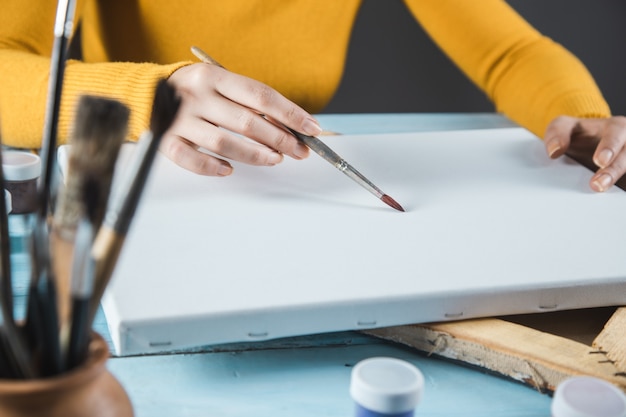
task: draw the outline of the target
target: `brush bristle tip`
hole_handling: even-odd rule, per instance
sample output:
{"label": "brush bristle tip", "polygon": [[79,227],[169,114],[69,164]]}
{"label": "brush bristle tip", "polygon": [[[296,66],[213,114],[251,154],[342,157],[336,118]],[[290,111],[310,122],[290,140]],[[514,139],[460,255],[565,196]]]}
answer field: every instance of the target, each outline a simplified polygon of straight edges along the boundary
{"label": "brush bristle tip", "polygon": [[391,197],[387,195],[382,195],[384,196],[380,199],[391,207],[399,211],[404,212],[405,212],[404,208],[392,198]]}

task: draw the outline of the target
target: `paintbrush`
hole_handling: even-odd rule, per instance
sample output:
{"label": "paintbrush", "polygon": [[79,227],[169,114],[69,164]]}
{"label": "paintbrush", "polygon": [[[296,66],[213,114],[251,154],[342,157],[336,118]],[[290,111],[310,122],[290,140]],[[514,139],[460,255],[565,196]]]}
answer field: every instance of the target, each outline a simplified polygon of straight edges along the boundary
{"label": "paintbrush", "polygon": [[329,147],[317,138],[303,134],[285,126],[285,128],[311,149],[346,175],[385,203],[396,210],[404,212],[403,207],[392,198],[382,191],[352,166]]}
{"label": "paintbrush", "polygon": [[[55,284],[52,277],[49,249],[49,232],[47,223],[52,197],[53,176],[56,172],[56,160],[57,132],[64,72],[69,40],[72,34],[75,5],[75,0],[60,0],[57,5],[57,11],[54,28],[54,41],[52,51],[45,120],[42,142],[42,173],[38,187],[38,211],[35,223],[31,257],[32,275],[29,292],[25,330],[32,349],[38,350],[42,354],[48,355],[45,372],[49,375],[60,371],[60,352],[58,346],[58,335],[54,338],[49,335],[51,331],[58,332],[58,316]],[[50,324],[53,328],[45,328]]]}
{"label": "paintbrush", "polygon": [[40,219],[47,216],[51,199],[51,189],[55,172],[58,121],[61,102],[61,97],[64,73],[69,41],[72,34],[75,5],[75,0],[59,0],[57,7],[57,11],[54,28],[54,40],[51,59],[45,122],[42,141],[42,174],[40,179],[38,196],[39,200],[39,215]]}
{"label": "paintbrush", "polygon": [[[278,124],[286,129],[291,133],[299,140],[324,159],[342,172],[358,184],[374,195],[386,204],[399,211],[405,211],[400,204],[377,187],[370,181],[319,139],[315,137],[306,135],[296,131],[281,123]],[[198,47],[192,45],[191,49],[192,53],[203,62],[224,68],[222,65]]]}
{"label": "paintbrush", "polygon": [[60,345],[56,287],[50,260],[49,237],[47,225],[43,222],[36,222],[32,234],[31,272],[32,276],[29,289],[29,296],[27,308],[27,319],[25,328],[33,355],[38,359],[40,376],[52,376],[61,373],[63,368]]}
{"label": "paintbrush", "polygon": [[95,268],[94,260],[91,256],[91,252],[95,231],[93,218],[98,210],[99,191],[100,181],[94,178],[88,178],[85,182],[82,195],[84,209],[76,231],[75,248],[72,265],[71,295],[72,299],[71,318],[71,327],[66,354],[66,368],[70,370],[83,363],[87,355],[87,350],[89,343],[90,328],[89,317],[89,306],[93,292]]}
{"label": "paintbrush", "polygon": [[82,196],[86,177],[91,178],[92,182],[98,179],[98,194],[93,197],[96,199],[93,215],[89,217],[94,229],[98,229],[103,220],[113,178],[116,161],[122,144],[126,138],[130,111],[127,106],[116,100],[88,95],[82,95],[78,102],[73,131],[69,141],[71,145],[68,158],[67,171],[64,188],[60,191],[56,205],[53,223],[54,228],[61,238],[68,240],[73,240],[76,228],[83,212],[83,200]]}
{"label": "paintbrush", "polygon": [[103,220],[109,197],[116,161],[122,144],[126,137],[130,110],[127,106],[113,99],[84,95],[79,99],[73,130],[70,139],[70,149],[64,187],[60,188],[52,225],[51,246],[53,257],[53,266],[57,284],[59,311],[63,345],[65,344],[69,323],[71,266],[70,262],[75,246],[74,240],[79,221],[84,213],[84,189],[88,179],[94,188],[93,205],[89,219],[94,230],[99,228]]}
{"label": "paintbrush", "polygon": [[181,101],[173,87],[163,79],[156,87],[150,122],[150,129],[141,136],[135,148],[132,161],[123,174],[125,180],[117,189],[113,195],[102,226],[98,231],[93,246],[92,255],[96,263],[94,291],[90,308],[90,324],[95,316],[100,300],[109,281],[111,276],[146,183],[151,167],[156,155],[162,136],[171,125],[175,118]]}

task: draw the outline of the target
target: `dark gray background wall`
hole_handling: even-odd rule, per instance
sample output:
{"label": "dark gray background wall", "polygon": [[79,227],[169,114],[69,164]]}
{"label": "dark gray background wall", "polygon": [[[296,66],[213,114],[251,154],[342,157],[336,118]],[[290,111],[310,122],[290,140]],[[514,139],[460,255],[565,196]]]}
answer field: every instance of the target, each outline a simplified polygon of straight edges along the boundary
{"label": "dark gray background wall", "polygon": [[[444,56],[421,29],[401,0],[364,0],[355,25],[344,78],[336,95],[323,112],[331,113],[390,112],[493,112],[493,107],[483,94]],[[626,38],[626,0],[508,0],[510,4],[540,31],[566,47],[582,60],[596,79],[614,114],[626,115],[626,56],[624,44]]]}

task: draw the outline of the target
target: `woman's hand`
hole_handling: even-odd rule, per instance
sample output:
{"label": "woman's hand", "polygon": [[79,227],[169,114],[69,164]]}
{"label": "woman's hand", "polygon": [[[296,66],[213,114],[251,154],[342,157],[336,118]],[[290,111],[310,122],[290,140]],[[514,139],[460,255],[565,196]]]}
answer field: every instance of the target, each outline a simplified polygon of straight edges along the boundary
{"label": "woman's hand", "polygon": [[566,116],[561,116],[556,118],[551,122],[546,130],[544,141],[548,155],[554,159],[570,151],[575,147],[588,148],[587,144],[590,143],[595,146],[595,150],[591,150],[593,163],[599,168],[590,181],[590,186],[594,191],[601,192],[605,191],[613,185],[626,173],[626,116],[616,116],[608,118],[585,119]]}
{"label": "woman's hand", "polygon": [[[267,85],[243,76],[232,73],[216,65],[199,63],[183,67],[174,72],[169,79],[183,98],[177,119],[162,140],[161,151],[178,165],[198,174],[224,176],[232,173],[232,166],[221,157],[253,165],[272,166],[282,161],[284,154],[296,159],[302,159],[308,156],[309,149],[284,129],[268,120],[274,120],[303,133],[314,136],[322,132],[319,124],[311,115]],[[212,153],[202,152],[201,148]]]}

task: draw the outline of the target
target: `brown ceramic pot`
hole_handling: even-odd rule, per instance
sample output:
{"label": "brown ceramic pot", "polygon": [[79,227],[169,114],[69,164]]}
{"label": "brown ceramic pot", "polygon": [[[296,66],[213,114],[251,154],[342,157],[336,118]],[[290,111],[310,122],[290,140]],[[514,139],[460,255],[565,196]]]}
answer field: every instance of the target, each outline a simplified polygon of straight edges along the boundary
{"label": "brown ceramic pot", "polygon": [[59,376],[45,379],[23,380],[0,380],[0,417],[76,417],[80,416],[101,417],[133,417],[133,410],[130,400],[122,386],[106,368],[106,362],[109,356],[108,345],[100,335],[94,333],[89,348],[88,358],[83,365],[71,371]]}

